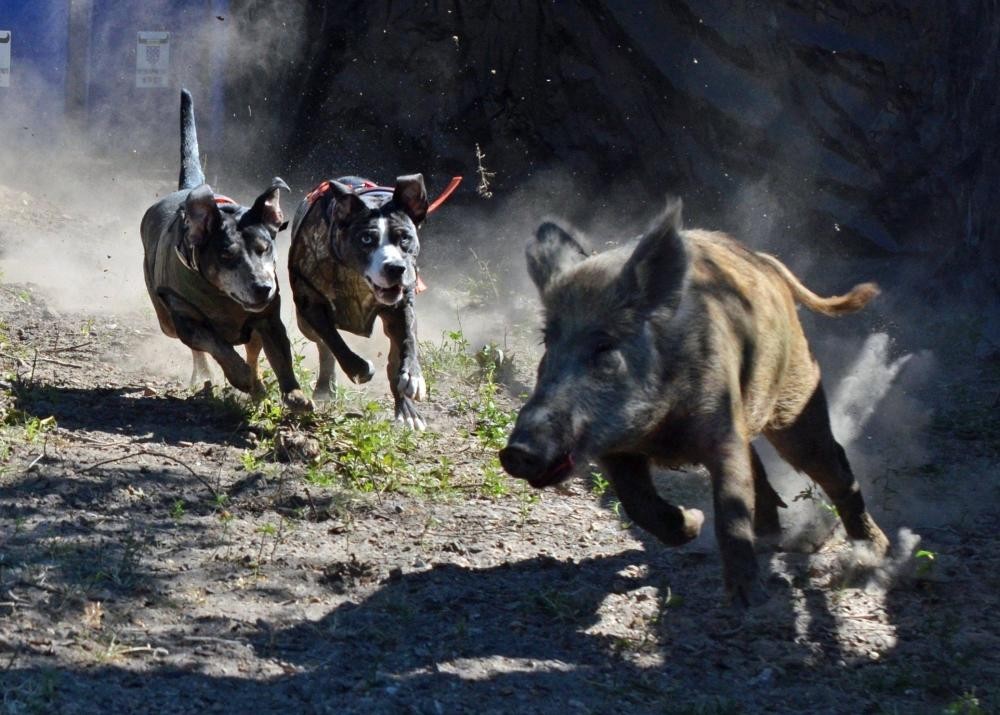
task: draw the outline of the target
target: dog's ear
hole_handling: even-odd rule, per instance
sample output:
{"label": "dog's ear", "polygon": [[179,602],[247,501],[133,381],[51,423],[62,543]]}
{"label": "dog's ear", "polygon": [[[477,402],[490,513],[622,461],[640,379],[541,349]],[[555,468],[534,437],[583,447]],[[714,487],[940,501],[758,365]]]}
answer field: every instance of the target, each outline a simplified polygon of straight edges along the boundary
{"label": "dog's ear", "polygon": [[191,191],[185,200],[184,209],[185,221],[187,228],[187,241],[193,247],[199,247],[205,244],[213,232],[221,225],[222,219],[221,213],[215,199],[214,192],[208,184],[203,184]]}
{"label": "dog's ear", "polygon": [[428,204],[427,192],[422,174],[416,174],[397,177],[393,197],[393,201],[396,205],[400,206],[416,225],[420,224],[427,214]]}
{"label": "dog's ear", "polygon": [[291,191],[286,183],[279,177],[275,177],[272,181],[271,186],[256,199],[252,207],[241,217],[238,227],[242,228],[246,226],[257,224],[264,224],[273,233],[277,233],[288,225],[284,220],[284,215],[281,209],[279,199],[279,190]]}
{"label": "dog's ear", "polygon": [[529,243],[526,250],[527,266],[529,274],[539,291],[543,293],[554,278],[569,268],[587,258],[588,252],[582,243],[568,231],[551,221],[547,221],[538,228],[535,241]]}
{"label": "dog's ear", "polygon": [[356,195],[351,187],[338,181],[330,181],[330,190],[334,198],[328,209],[330,222],[337,225],[342,225],[349,222],[352,216],[367,209],[363,201]]}

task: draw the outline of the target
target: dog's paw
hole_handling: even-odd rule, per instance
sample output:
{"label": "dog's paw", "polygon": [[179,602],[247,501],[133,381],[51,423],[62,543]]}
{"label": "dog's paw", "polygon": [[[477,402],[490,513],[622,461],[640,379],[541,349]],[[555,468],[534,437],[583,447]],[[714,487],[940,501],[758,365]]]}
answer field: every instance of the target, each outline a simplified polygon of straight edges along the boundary
{"label": "dog's paw", "polygon": [[375,368],[373,362],[361,358],[362,362],[355,371],[348,373],[349,379],[356,384],[363,384],[369,382],[373,377],[375,373]]}
{"label": "dog's paw", "polygon": [[308,413],[314,411],[314,406],[311,400],[307,398],[301,390],[297,389],[289,392],[283,396],[283,401],[285,408],[294,413]]}
{"label": "dog's paw", "polygon": [[410,398],[402,397],[396,400],[395,415],[396,422],[406,426],[417,431],[424,431],[426,428],[426,424]]}
{"label": "dog's paw", "polygon": [[403,369],[400,373],[397,385],[399,393],[417,401],[421,401],[425,399],[427,394],[427,386],[424,377],[418,373],[415,375],[408,370]]}

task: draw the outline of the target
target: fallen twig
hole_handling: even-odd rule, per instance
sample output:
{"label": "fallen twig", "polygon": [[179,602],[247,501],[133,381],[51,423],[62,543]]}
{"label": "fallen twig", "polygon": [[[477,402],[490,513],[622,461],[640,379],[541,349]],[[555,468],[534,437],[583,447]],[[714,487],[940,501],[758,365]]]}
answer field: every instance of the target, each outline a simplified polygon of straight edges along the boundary
{"label": "fallen twig", "polygon": [[184,461],[163,453],[149,450],[140,450],[118,457],[111,458],[97,462],[81,470],[81,473],[86,473],[98,467],[113,463],[127,460],[140,456],[151,456],[167,460],[175,463],[183,467],[209,490],[214,499],[218,497],[218,493],[208,480],[200,475]]}
{"label": "fallen twig", "polygon": [[[83,368],[85,365],[58,360],[54,358],[49,358],[39,354],[36,350],[33,356],[33,361],[30,366],[32,370],[32,378],[34,373],[35,363],[38,361],[47,362],[66,367],[77,368]],[[20,367],[28,368],[29,365],[23,358],[6,352],[0,352],[0,357],[6,358],[17,362]]]}
{"label": "fallen twig", "polygon": [[67,352],[73,351],[93,344],[95,342],[93,340],[90,340],[71,346],[60,348],[53,348],[46,351],[51,354]]}

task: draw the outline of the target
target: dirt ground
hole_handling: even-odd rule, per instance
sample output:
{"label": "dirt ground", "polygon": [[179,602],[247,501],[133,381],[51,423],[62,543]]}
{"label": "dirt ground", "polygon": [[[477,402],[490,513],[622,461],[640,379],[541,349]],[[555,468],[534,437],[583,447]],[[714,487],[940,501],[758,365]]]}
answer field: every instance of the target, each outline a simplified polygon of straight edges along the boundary
{"label": "dirt ground", "polygon": [[[894,537],[896,552],[885,563],[865,567],[837,532],[816,549],[761,552],[771,602],[743,616],[725,606],[711,524],[693,544],[671,551],[624,524],[599,480],[581,477],[556,490],[536,493],[498,473],[493,446],[509,421],[532,370],[530,348],[521,348],[511,390],[489,381],[466,352],[465,337],[425,333],[437,364],[425,435],[407,435],[382,421],[389,409],[384,383],[346,390],[341,402],[312,420],[290,420],[268,405],[246,405],[219,391],[192,393],[183,382],[190,365],[184,349],[160,336],[149,306],[77,309],[58,298],[60,284],[26,283],[22,272],[25,241],[37,240],[36,262],[57,261],[67,245],[103,230],[138,244],[131,214],[109,226],[6,186],[0,190],[0,249],[4,263],[0,300],[0,416],[0,700],[4,713],[213,712],[614,713],[983,713],[1000,711],[1000,625],[994,615],[1000,590],[998,375],[995,364],[968,365],[950,381],[927,385],[923,397],[939,406],[920,433],[927,455],[896,482],[866,480],[872,509]],[[662,488],[705,510],[710,496],[701,474],[662,474]],[[132,270],[108,255],[80,271],[87,277]],[[784,498],[796,509],[825,513],[818,499],[791,500],[804,481]],[[441,281],[439,303],[456,296]],[[374,360],[381,347],[359,343]]]}

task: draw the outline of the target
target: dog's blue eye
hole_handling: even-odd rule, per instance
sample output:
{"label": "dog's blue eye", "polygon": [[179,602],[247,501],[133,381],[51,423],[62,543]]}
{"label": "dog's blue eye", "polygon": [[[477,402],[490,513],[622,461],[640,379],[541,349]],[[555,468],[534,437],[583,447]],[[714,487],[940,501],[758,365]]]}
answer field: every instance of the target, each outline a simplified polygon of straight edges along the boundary
{"label": "dog's blue eye", "polygon": [[371,245],[375,240],[375,236],[371,234],[363,234],[361,237],[361,241],[363,245]]}

